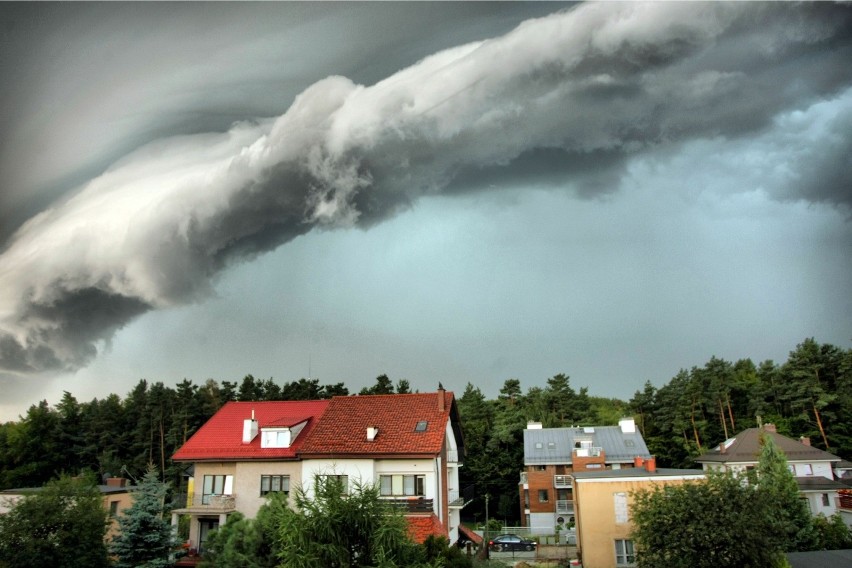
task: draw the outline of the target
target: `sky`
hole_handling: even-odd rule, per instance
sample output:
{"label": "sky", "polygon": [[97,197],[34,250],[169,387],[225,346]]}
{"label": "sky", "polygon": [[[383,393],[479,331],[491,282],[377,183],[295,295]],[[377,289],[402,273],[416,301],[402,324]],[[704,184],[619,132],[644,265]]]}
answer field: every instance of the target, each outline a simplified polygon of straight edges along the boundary
{"label": "sky", "polygon": [[66,389],[80,400],[126,393],[141,379],[165,382],[273,378],[281,383],[307,376],[358,391],[382,373],[427,392],[441,384],[460,393],[470,381],[491,398],[510,377],[527,389],[560,372],[594,395],[628,399],[648,381],[660,387],[682,368],[701,366],[712,357],[782,361],[806,337],[848,349],[852,335],[852,5],[827,3],[320,3],[1,3],[0,17],[0,420],[14,420],[40,399],[56,404]]}

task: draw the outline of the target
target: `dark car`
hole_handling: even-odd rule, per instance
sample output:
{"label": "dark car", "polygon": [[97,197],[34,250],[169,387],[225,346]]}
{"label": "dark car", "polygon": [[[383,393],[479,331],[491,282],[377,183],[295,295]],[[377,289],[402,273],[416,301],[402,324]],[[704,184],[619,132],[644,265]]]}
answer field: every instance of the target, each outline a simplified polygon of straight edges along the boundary
{"label": "dark car", "polygon": [[516,535],[510,534],[506,534],[495,537],[489,541],[489,549],[496,552],[511,551],[534,551],[537,544],[535,541],[522,538]]}

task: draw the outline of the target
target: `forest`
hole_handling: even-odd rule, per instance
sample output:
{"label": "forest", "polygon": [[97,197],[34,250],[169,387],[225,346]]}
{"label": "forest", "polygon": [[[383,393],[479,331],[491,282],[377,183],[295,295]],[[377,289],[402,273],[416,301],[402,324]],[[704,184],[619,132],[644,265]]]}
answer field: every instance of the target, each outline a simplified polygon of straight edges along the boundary
{"label": "forest", "polygon": [[[761,423],[775,423],[779,433],[793,437],[808,436],[814,445],[848,460],[852,455],[852,350],[817,342],[811,337],[795,347],[784,362],[740,360],[733,362],[714,357],[701,366],[680,370],[659,388],[650,380],[628,400],[591,396],[586,386],[575,390],[567,374],[558,374],[524,392],[518,378],[505,379],[495,400],[487,398],[479,387],[469,383],[457,397],[465,441],[462,487],[473,486],[476,500],[463,511],[471,520],[483,520],[488,495],[488,516],[513,525],[519,518],[517,485],[523,465],[523,431],[528,421],[541,421],[545,427],[580,425],[615,425],[621,416],[634,416],[650,450],[662,467],[694,467],[694,458],[737,432]],[[343,383],[323,384],[317,379],[300,379],[282,384],[272,379],[261,380],[247,374],[240,382],[208,380],[201,386],[185,379],[173,387],[141,379],[123,399],[117,393],[80,403],[69,391],[53,406],[45,400],[32,405],[20,420],[0,424],[0,489],[40,486],[64,473],[92,472],[99,476],[141,478],[151,462],[179,495],[184,483],[185,465],[173,463],[169,457],[227,401],[290,400],[322,399],[351,393]],[[380,375],[373,386],[362,389],[359,394],[411,393],[410,381]]]}

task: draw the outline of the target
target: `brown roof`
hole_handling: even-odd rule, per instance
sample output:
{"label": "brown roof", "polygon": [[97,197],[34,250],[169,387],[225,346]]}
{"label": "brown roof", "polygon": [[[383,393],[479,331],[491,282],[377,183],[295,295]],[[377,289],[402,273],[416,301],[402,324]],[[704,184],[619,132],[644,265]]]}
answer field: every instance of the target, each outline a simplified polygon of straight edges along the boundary
{"label": "brown roof", "polygon": [[[697,463],[709,462],[714,463],[754,463],[758,461],[761,448],[759,438],[761,431],[772,438],[775,444],[785,455],[789,462],[840,461],[839,457],[817,448],[768,430],[763,430],[759,428],[750,428],[743,431],[712,450],[696,458]],[[724,452],[720,451],[722,445],[726,446]]]}
{"label": "brown roof", "polygon": [[[391,395],[366,395],[335,397],[331,400],[323,416],[300,450],[302,456],[409,455],[437,456],[443,447],[446,428],[454,402],[453,393],[440,390],[436,393],[399,394]],[[375,427],[379,431],[373,440],[367,440],[367,427]],[[425,429],[418,431],[417,426],[425,421]]]}

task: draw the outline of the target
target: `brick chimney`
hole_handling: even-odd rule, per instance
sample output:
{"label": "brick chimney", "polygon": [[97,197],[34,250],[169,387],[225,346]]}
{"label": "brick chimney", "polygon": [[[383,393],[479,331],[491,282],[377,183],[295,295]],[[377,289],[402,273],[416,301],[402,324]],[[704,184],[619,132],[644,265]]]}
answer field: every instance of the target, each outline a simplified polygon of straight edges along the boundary
{"label": "brick chimney", "polygon": [[640,468],[644,466],[645,460],[642,456],[635,456],[634,459],[634,467],[636,468]]}
{"label": "brick chimney", "polygon": [[807,446],[811,446],[811,441],[809,437],[801,436],[799,440],[801,443]]}
{"label": "brick chimney", "polygon": [[438,394],[438,412],[445,412],[445,390],[441,383],[439,383],[437,394]]}
{"label": "brick chimney", "polygon": [[772,423],[768,423],[764,425],[764,430],[767,432],[777,433],[776,425]]}
{"label": "brick chimney", "polygon": [[657,471],[656,465],[656,460],[654,455],[644,460],[644,465],[646,472],[653,473]]}
{"label": "brick chimney", "polygon": [[127,486],[127,479],[120,477],[111,477],[106,479],[106,485],[110,487],[118,487],[122,488]]}

